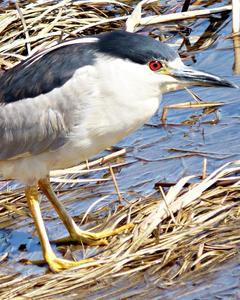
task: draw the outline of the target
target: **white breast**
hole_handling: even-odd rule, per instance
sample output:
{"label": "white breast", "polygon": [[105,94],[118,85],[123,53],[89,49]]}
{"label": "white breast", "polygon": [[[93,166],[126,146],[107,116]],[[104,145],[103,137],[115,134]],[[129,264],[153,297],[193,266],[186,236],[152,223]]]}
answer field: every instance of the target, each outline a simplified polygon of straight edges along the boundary
{"label": "white breast", "polygon": [[[155,78],[145,65],[143,66],[119,59],[114,59],[105,57],[101,57],[100,61],[96,66],[96,70],[87,80],[83,85],[88,87],[88,92],[94,85],[94,91],[86,95],[81,95],[85,100],[79,111],[79,124],[73,128],[72,135],[72,143],[71,147],[76,154],[81,160],[86,159],[94,155],[119,141],[123,138],[143,125],[156,111],[160,103],[159,85]],[[82,78],[82,71],[75,75]],[[70,151],[69,145],[66,145],[66,151]],[[73,152],[71,158],[75,156]],[[65,151],[64,147],[61,151]],[[109,65],[109,60],[112,61]]]}
{"label": "white breast", "polygon": [[51,169],[59,169],[73,166],[105,149],[106,148],[113,145],[127,135],[143,125],[156,111],[160,102],[159,86],[157,81],[152,73],[147,66],[140,65],[120,59],[114,59],[103,56],[96,62],[95,66],[88,66],[81,69],[75,73],[73,78],[64,84],[64,93],[69,97],[64,101],[74,101],[74,111],[71,112],[75,121],[70,133],[70,138],[67,144],[60,148],[51,152],[47,152],[37,155],[10,161],[0,162],[0,172],[6,178],[14,178],[19,180],[26,184],[33,184],[39,179],[45,177]]}

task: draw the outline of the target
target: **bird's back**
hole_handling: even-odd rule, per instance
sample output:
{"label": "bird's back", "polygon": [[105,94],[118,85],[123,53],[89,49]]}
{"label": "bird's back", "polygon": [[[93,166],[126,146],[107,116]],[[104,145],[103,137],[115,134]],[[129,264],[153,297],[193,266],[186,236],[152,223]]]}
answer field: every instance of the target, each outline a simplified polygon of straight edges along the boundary
{"label": "bird's back", "polygon": [[37,100],[39,95],[48,93],[55,88],[63,86],[73,75],[76,70],[84,66],[93,64],[94,56],[94,50],[93,46],[89,47],[89,43],[82,43],[76,44],[64,43],[61,47],[43,52],[31,57],[3,73],[0,79],[0,102],[5,104],[30,98]]}

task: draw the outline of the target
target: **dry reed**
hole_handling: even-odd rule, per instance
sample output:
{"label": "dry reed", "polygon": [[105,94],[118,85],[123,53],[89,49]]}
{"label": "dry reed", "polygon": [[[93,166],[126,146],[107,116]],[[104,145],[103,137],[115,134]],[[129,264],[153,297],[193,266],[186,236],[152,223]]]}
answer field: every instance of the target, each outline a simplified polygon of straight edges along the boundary
{"label": "dry reed", "polygon": [[[88,217],[91,213],[90,227],[93,219],[96,226],[92,230],[99,230],[109,227],[116,227],[123,223],[131,222],[135,225],[133,229],[110,240],[109,245],[103,248],[95,257],[95,262],[57,274],[51,274],[35,277],[23,277],[16,274],[0,275],[0,299],[52,299],[60,296],[67,296],[70,291],[81,291],[81,295],[87,295],[91,289],[108,283],[107,279],[115,280],[125,276],[138,275],[140,271],[148,271],[155,284],[170,285],[183,275],[190,275],[220,263],[239,252],[240,208],[239,204],[240,188],[240,161],[229,163],[207,176],[205,161],[203,171],[203,179],[199,180],[195,175],[182,178],[168,190],[159,187],[160,194],[149,197],[142,197],[124,205],[112,167],[125,165],[115,161],[113,166],[108,164],[125,153],[125,149],[104,158],[69,169],[52,172],[52,181],[58,184],[57,189],[62,190],[70,183],[82,182],[78,177],[79,175],[108,169],[114,182],[118,198],[121,203],[116,211],[112,212],[107,205],[95,210],[95,202],[82,217],[88,226]],[[140,26],[206,15],[231,9],[230,5],[211,10],[194,11],[168,15],[148,16],[142,17],[143,5],[149,14],[161,11],[158,4],[152,1],[141,1],[134,11],[126,0],[124,3],[112,0],[79,1],[64,0],[60,1],[48,1],[42,4],[32,3],[27,5],[9,6],[0,16],[0,64],[3,70],[8,68],[45,47],[49,47],[59,41],[77,36],[97,33],[117,28],[123,28],[127,19],[126,29],[133,32]],[[30,220],[22,187],[0,193],[0,228],[20,226],[22,220]],[[61,193],[72,196],[80,194],[78,187],[74,192],[67,189]],[[184,153],[184,149],[173,149],[188,155],[199,155],[206,156],[206,153]],[[0,258],[0,263],[7,259],[8,254],[4,253]],[[102,217],[102,211],[108,212],[108,216]],[[203,102],[193,106],[204,106]],[[45,202],[43,208],[48,209]],[[99,280],[104,281],[99,286]],[[214,105],[210,103],[204,107]]]}
{"label": "dry reed", "polygon": [[49,274],[32,278],[20,278],[15,275],[2,276],[0,280],[0,299],[11,299],[21,295],[26,298],[43,299],[50,299],[77,289],[86,292],[100,280],[107,279],[114,279],[139,273],[139,271],[148,270],[156,283],[161,282],[162,286],[172,284],[183,275],[190,275],[213,266],[235,255],[239,252],[240,207],[239,203],[240,191],[240,161],[235,161],[224,165],[205,178],[196,182],[197,176],[188,176],[181,179],[167,191],[148,197],[141,197],[132,202],[122,206],[109,217],[101,218],[98,214],[102,213],[102,208],[94,212],[95,218],[101,220],[101,225],[96,226],[93,230],[99,230],[109,227],[116,227],[123,223],[130,222],[134,224],[134,229],[111,239],[109,245],[101,249],[100,253],[95,256],[95,262],[85,264],[80,267],[57,274]]}

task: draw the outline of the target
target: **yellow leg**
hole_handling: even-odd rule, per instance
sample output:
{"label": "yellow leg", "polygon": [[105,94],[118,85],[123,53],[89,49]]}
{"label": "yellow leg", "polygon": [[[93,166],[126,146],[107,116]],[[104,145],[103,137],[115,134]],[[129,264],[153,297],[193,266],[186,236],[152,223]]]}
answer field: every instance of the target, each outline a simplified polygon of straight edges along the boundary
{"label": "yellow leg", "polygon": [[78,265],[91,261],[93,261],[93,259],[89,259],[78,261],[79,262],[71,261],[59,258],[55,255],[51,247],[46,231],[42,217],[38,198],[38,191],[36,186],[30,186],[32,187],[27,187],[25,191],[27,202],[33,218],[41,244],[44,259],[48,264],[50,269],[54,272],[58,272],[62,270],[71,268]]}
{"label": "yellow leg", "polygon": [[39,180],[38,184],[40,188],[52,204],[61,219],[69,232],[69,236],[56,241],[54,241],[58,243],[73,242],[79,242],[84,243],[90,245],[106,245],[107,243],[106,238],[113,235],[116,235],[134,226],[130,223],[115,229],[107,229],[103,231],[96,233],[81,230],[76,224],[72,218],[67,212],[61,203],[57,198],[52,188],[51,187],[50,182],[48,178],[45,179]]}

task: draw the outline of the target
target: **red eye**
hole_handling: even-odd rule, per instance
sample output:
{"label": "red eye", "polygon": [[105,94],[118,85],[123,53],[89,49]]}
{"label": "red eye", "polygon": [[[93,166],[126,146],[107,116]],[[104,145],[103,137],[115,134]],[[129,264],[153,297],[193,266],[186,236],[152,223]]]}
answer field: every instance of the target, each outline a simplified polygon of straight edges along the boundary
{"label": "red eye", "polygon": [[156,61],[151,61],[149,62],[149,66],[152,71],[157,71],[161,69],[162,67],[162,65],[160,61],[154,60]]}

